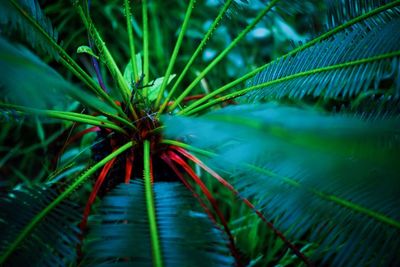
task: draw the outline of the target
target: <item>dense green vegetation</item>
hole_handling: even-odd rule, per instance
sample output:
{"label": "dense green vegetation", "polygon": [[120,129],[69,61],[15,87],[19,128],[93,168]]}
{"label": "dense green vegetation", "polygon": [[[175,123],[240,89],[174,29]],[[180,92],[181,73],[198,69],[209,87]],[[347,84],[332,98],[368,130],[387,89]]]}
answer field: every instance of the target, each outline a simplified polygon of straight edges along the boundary
{"label": "dense green vegetation", "polygon": [[179,1],[133,0],[92,1],[0,0],[0,266],[400,266],[400,102],[400,0],[346,0],[316,1],[274,0]]}

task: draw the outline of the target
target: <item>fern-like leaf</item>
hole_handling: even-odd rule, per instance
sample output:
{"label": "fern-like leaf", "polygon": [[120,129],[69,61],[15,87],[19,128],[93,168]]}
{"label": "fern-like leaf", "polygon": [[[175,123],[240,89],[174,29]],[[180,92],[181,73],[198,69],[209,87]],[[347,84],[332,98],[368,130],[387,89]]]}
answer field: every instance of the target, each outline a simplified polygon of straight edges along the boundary
{"label": "fern-like leaf", "polygon": [[[89,223],[89,235],[83,250],[86,255],[85,264],[89,266],[152,266],[150,231],[147,216],[144,188],[143,182],[137,180],[129,184],[122,184],[112,191],[103,199],[97,215],[92,216]],[[227,239],[223,237],[220,231],[213,227],[205,214],[194,210],[192,198],[182,186],[176,183],[160,183],[154,183],[154,194],[158,228],[164,265],[169,266],[225,266],[231,266],[234,261],[229,255],[229,250],[227,246]]]}
{"label": "fern-like leaf", "polygon": [[316,97],[333,98],[345,98],[357,95],[372,88],[376,90],[383,86],[381,82],[387,80],[392,85],[384,89],[390,90],[388,93],[396,97],[400,96],[399,66],[398,61],[400,54],[400,32],[396,29],[400,28],[400,8],[395,8],[386,12],[391,19],[387,19],[382,23],[370,28],[371,23],[357,24],[348,30],[337,34],[332,38],[322,42],[294,55],[275,62],[254,77],[249,83],[251,87],[242,91],[249,92],[247,96],[250,101],[256,99],[279,99],[285,97],[299,99],[309,95]]}
{"label": "fern-like leaf", "polygon": [[[3,266],[65,266],[75,260],[75,247],[79,241],[78,237],[79,231],[77,225],[81,215],[74,203],[67,201],[63,201],[57,208],[50,212],[46,218],[40,222],[37,226],[6,260]],[[44,185],[31,187],[32,188],[22,187],[18,188],[0,196],[0,255],[3,257],[6,251],[14,241],[26,225],[44,208],[57,197],[57,193],[53,190]]]}
{"label": "fern-like leaf", "polygon": [[[219,110],[197,118],[173,117],[164,118],[167,137],[180,140],[202,149],[217,154],[206,162],[220,172],[229,181],[234,184],[243,196],[254,199],[267,218],[274,220],[279,229],[286,232],[293,240],[305,238],[317,244],[319,248],[313,258],[327,260],[334,256],[332,266],[386,266],[399,264],[400,242],[398,238],[400,231],[400,180],[398,174],[400,170],[398,163],[400,143],[399,138],[400,121],[392,119],[369,122],[363,121],[354,117],[325,115],[313,111],[273,105],[244,105]],[[211,132],[214,138],[209,138]]]}
{"label": "fern-like leaf", "polygon": [[46,17],[37,0],[2,0],[0,3],[0,25],[2,25],[2,34],[14,32],[19,32],[20,36],[26,40],[32,47],[55,56],[57,53],[49,43],[49,39],[42,34],[41,31],[45,32],[53,41],[57,42],[58,34],[47,17]]}
{"label": "fern-like leaf", "polygon": [[26,48],[20,45],[12,43],[5,39],[0,37],[0,84],[1,100],[11,103],[37,108],[48,109],[56,108],[61,109],[66,108],[69,100],[67,95],[81,101],[81,103],[91,107],[109,112],[114,113],[114,109],[103,102],[98,98],[91,94],[84,92],[79,88],[66,80],[38,57]]}
{"label": "fern-like leaf", "polygon": [[[382,6],[386,4],[394,2],[394,0],[354,0],[350,1],[346,0],[326,0],[328,5],[327,16],[328,17],[327,21],[327,25],[329,29],[336,27],[345,23],[350,20],[368,12],[374,9]],[[386,13],[382,13],[382,19],[384,19]]]}

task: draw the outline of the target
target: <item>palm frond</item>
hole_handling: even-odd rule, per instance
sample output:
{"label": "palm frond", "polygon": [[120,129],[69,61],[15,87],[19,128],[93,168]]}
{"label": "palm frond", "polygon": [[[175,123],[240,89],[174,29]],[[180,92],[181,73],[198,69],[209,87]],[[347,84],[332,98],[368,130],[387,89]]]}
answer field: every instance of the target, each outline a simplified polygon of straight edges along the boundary
{"label": "palm frond", "polygon": [[[327,0],[328,9],[327,12],[327,25],[329,29],[336,27],[343,24],[352,19],[368,12],[374,9],[382,6],[389,3],[396,2],[393,0],[354,0],[350,1],[338,0]],[[385,13],[381,13],[382,19],[389,14]]]}
{"label": "palm frond", "polygon": [[[322,255],[324,260],[334,257],[333,266],[351,266],[367,264],[379,266],[398,261],[400,242],[396,237],[400,235],[399,169],[398,163],[400,142],[399,136],[400,122],[394,119],[369,122],[363,121],[354,117],[325,115],[313,111],[273,105],[245,105],[218,110],[197,118],[175,117],[165,117],[166,136],[180,140],[198,148],[216,153],[214,157],[206,161],[234,184],[244,197],[254,199],[267,218],[272,219],[281,231],[286,231],[292,239],[308,238],[320,246],[315,256],[317,258]],[[211,132],[214,138],[209,138]]]}
{"label": "palm frond", "polygon": [[[384,89],[397,98],[400,93],[399,68],[398,61],[400,53],[400,34],[397,30],[400,26],[400,8],[395,8],[386,12],[391,19],[373,27],[369,27],[370,23],[360,23],[353,26],[349,30],[337,34],[333,37],[296,54],[277,61],[254,77],[249,83],[250,87],[242,92],[248,92],[247,99],[254,100],[279,99],[285,97],[300,99],[307,96],[330,98],[345,98],[354,96],[370,89]],[[382,80],[388,80],[391,85],[382,85]]]}
{"label": "palm frond", "polygon": [[46,17],[37,0],[4,0],[0,2],[0,25],[2,25],[2,34],[12,32],[19,32],[20,36],[26,40],[32,47],[48,53],[52,55],[57,55],[57,53],[49,43],[48,39],[39,32],[42,31],[46,32],[51,39],[57,42],[58,35],[57,31],[53,27],[49,19]]}
{"label": "palm frond", "polygon": [[[136,181],[129,184],[122,184],[108,194],[102,201],[98,214],[90,218],[89,227],[90,231],[83,250],[86,255],[85,265],[108,266],[152,266],[150,231],[148,222],[143,181]],[[180,266],[184,264],[188,266],[229,266],[233,264],[233,259],[229,256],[229,250],[227,246],[227,240],[209,221],[205,214],[194,209],[192,198],[181,185],[174,183],[165,183],[159,182],[154,184],[154,193],[158,226],[164,265],[169,266]]]}
{"label": "palm frond", "polygon": [[[13,252],[7,259],[4,266],[64,266],[75,259],[75,247],[79,242],[78,238],[79,230],[77,226],[81,216],[74,203],[67,201],[63,201],[58,207],[49,213],[46,219],[42,220],[32,232],[28,236]],[[25,226],[43,209],[57,197],[57,192],[49,188],[45,185],[38,185],[31,187],[20,187],[0,196],[0,233],[1,237],[0,246],[0,254],[3,258],[5,252],[17,237]]]}
{"label": "palm frond", "polygon": [[5,39],[0,37],[0,88],[3,99],[10,103],[14,103],[30,107],[45,109],[48,108],[55,108],[62,109],[67,107],[68,96],[72,97],[91,107],[109,112],[114,113],[114,109],[91,94],[84,92],[80,89],[66,80],[53,69],[34,54],[24,47],[19,45],[14,44]]}

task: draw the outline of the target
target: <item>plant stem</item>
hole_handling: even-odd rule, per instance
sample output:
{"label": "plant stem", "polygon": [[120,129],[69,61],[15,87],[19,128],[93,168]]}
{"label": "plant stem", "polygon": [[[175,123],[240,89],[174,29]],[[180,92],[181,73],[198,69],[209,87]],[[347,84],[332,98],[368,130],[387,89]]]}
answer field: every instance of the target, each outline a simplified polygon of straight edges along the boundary
{"label": "plant stem", "polygon": [[52,118],[88,124],[98,126],[103,128],[107,128],[112,129],[123,134],[127,134],[127,132],[122,128],[118,126],[112,122],[106,119],[100,118],[93,116],[79,113],[62,111],[50,110],[45,110],[15,105],[10,104],[0,103],[0,106],[27,113],[31,114],[40,115],[46,116]]}
{"label": "plant stem", "polygon": [[113,57],[105,43],[90,18],[91,17],[86,17],[82,7],[78,4],[76,5],[77,11],[90,35],[92,37],[101,57],[109,70],[113,78],[117,83],[118,86],[116,87],[119,91],[120,95],[121,95],[133,116],[136,121],[138,117],[130,101],[130,97],[131,91],[130,93],[129,87],[127,83],[119,69]]}
{"label": "plant stem", "polygon": [[163,267],[161,248],[158,233],[156,214],[155,207],[153,191],[153,181],[152,177],[151,168],[150,141],[145,139],[144,144],[144,172],[145,192],[147,208],[149,224],[151,237],[152,248],[153,258],[153,266],[158,267]]}
{"label": "plant stem", "polygon": [[387,53],[371,57],[333,65],[319,68],[301,72],[290,75],[274,80],[266,82],[243,89],[223,96],[192,109],[183,113],[186,115],[190,115],[203,110],[218,103],[241,96],[251,91],[255,90],[276,84],[297,78],[315,74],[353,66],[364,64],[393,57],[400,56],[400,51],[396,51]]}
{"label": "plant stem", "polygon": [[[173,68],[183,40],[184,34],[185,36],[186,31],[195,2],[195,0],[190,0],[189,4],[187,8],[182,26],[171,57],[162,83],[155,103],[155,107],[158,107],[164,94],[167,84]],[[168,101],[169,100],[165,101],[160,110],[162,112],[163,108]]]}
{"label": "plant stem", "polygon": [[[69,70],[79,79],[85,83],[95,94],[100,96],[119,112],[120,115],[126,117],[122,110],[102,89],[98,84],[96,84],[90,76],[80,68],[80,67],[68,54],[62,47],[58,45],[56,41],[29,15],[20,5],[16,0],[9,0],[14,6],[29,23],[37,30],[60,55],[60,60],[63,65]],[[101,109],[97,111],[102,112]]]}
{"label": "plant stem", "polygon": [[136,60],[136,54],[134,44],[134,37],[132,27],[131,16],[133,15],[131,14],[130,1],[128,0],[124,0],[125,8],[125,13],[127,25],[127,31],[129,39],[129,45],[131,57],[131,61],[132,69],[134,74],[134,78],[135,82],[139,82],[139,78]]}
{"label": "plant stem", "polygon": [[168,102],[171,98],[180,84],[189,69],[211,36],[219,23],[225,14],[227,10],[231,4],[233,0],[227,0],[214,21],[204,36],[201,42],[198,46],[181,73],[174,84],[163,104],[159,109],[159,113],[160,115],[168,104]]}
{"label": "plant stem", "polygon": [[227,47],[207,66],[197,77],[180,95],[169,109],[171,111],[175,109],[180,103],[193,89],[206,75],[208,72],[214,68],[216,64],[217,64],[243,39],[254,27],[274,6],[279,0],[272,0],[257,16],[237,37],[233,40],[231,44]]}
{"label": "plant stem", "polygon": [[[144,75],[143,84],[146,85],[149,83],[149,35],[148,14],[148,7],[147,0],[143,0],[142,3],[142,10],[143,30],[143,71]],[[145,89],[144,93],[146,94],[147,92]],[[144,95],[145,99],[148,95]]]}
{"label": "plant stem", "polygon": [[0,265],[3,265],[8,258],[16,249],[27,236],[45,216],[65,199],[73,192],[83,184],[88,178],[109,161],[133,146],[133,142],[130,141],[113,152],[90,168],[85,172],[77,179],[62,193],[56,198],[44,209],[37,214],[22,230],[18,235],[14,241],[8,246],[4,252],[0,257]]}
{"label": "plant stem", "polygon": [[284,59],[308,48],[323,40],[327,39],[336,33],[342,31],[350,26],[362,21],[388,9],[392,8],[400,4],[400,0],[395,1],[387,4],[372,10],[364,14],[352,19],[345,23],[334,28],[312,40],[298,47],[286,54],[280,57],[269,63],[257,68],[241,77],[217,89],[204,97],[204,98],[194,102],[182,110],[177,113],[179,114],[183,114],[205,102],[217,95],[222,93],[247,80],[268,67],[276,61]]}

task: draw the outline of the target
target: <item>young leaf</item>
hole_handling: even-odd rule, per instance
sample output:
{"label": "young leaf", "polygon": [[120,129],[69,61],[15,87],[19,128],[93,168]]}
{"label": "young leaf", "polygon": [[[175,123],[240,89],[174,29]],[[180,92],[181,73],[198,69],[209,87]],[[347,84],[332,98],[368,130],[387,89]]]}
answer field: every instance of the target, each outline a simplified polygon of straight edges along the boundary
{"label": "young leaf", "polygon": [[[134,90],[133,86],[140,81],[135,81],[134,76],[132,65],[132,61],[129,61],[129,62],[125,68],[124,73],[124,77],[126,81],[130,87],[131,90]],[[137,54],[136,55],[136,61],[138,73],[138,74],[140,78],[143,74],[142,67],[142,61],[141,54],[139,53]]]}
{"label": "young leaf", "polygon": [[77,53],[85,53],[97,59],[99,59],[99,57],[98,56],[94,54],[93,50],[88,46],[84,45],[77,47]]}
{"label": "young leaf", "polygon": [[[151,82],[150,81],[151,86],[146,88],[143,88],[144,91],[146,91],[145,95],[147,95],[148,100],[152,102],[156,100],[158,96],[160,89],[164,79],[164,77],[160,77]],[[171,74],[167,83],[165,84],[167,85],[173,80],[176,75],[177,74]]]}

